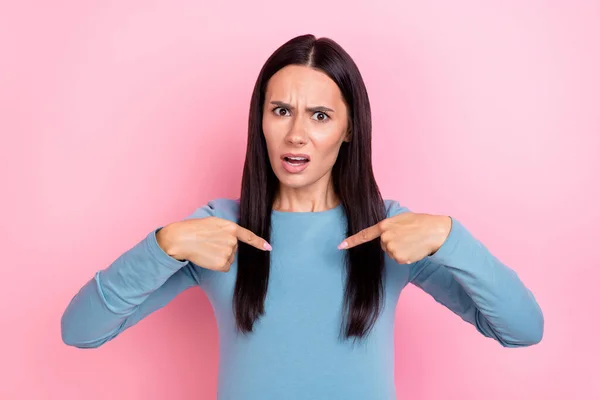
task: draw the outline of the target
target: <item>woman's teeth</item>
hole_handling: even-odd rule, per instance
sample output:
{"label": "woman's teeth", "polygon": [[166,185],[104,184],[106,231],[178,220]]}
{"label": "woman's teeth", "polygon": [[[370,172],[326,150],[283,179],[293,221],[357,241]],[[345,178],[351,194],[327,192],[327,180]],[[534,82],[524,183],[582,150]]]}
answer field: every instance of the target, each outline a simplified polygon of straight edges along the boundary
{"label": "woman's teeth", "polygon": [[308,162],[308,159],[300,157],[285,157],[286,162],[293,165],[298,165],[303,163]]}

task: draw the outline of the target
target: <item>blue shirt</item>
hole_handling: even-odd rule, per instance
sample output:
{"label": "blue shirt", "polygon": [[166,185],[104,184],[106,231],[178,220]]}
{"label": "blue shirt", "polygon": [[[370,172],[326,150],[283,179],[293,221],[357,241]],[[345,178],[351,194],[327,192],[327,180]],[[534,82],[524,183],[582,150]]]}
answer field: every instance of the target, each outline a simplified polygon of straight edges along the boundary
{"label": "blue shirt", "polygon": [[[246,336],[236,333],[232,304],[238,262],[233,263],[229,272],[218,272],[172,258],[158,246],[155,229],[105,269],[97,272],[72,299],[62,317],[62,333],[65,344],[82,348],[98,347],[167,303],[184,290],[197,285],[204,290],[214,309],[218,328],[220,349],[218,399],[270,400],[343,399],[396,400],[394,377],[394,322],[396,305],[403,288],[410,283],[419,287],[486,336],[507,347],[528,346],[539,342],[543,334],[544,319],[536,300],[514,271],[501,262],[454,217],[449,236],[436,253],[410,265],[399,264],[385,255],[385,299],[384,308],[369,336],[362,342],[340,339],[345,278],[343,251],[336,247],[346,236],[346,220],[343,206],[320,212],[272,212],[272,237],[266,238],[272,246],[270,279],[265,305],[266,314],[255,323],[253,332]],[[238,222],[239,202],[231,199],[215,199],[185,219],[214,216]],[[410,211],[395,201],[386,200],[387,217]]]}

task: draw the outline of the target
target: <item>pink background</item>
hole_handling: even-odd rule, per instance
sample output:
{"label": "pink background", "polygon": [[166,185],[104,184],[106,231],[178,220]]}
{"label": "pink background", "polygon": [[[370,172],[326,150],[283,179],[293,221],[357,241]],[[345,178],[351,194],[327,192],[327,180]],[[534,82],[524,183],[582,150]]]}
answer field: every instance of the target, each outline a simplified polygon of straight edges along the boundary
{"label": "pink background", "polygon": [[199,288],[189,291],[100,349],[87,351],[66,347],[60,340],[60,318],[65,306],[81,285],[155,227],[183,217],[210,198],[237,196],[243,159],[250,92],[261,65],[275,48],[293,36],[309,32],[334,38],[353,55],[366,80],[373,107],[375,171],[384,195],[421,212],[450,214],[459,219],[497,255],[516,270],[537,297],[546,317],[543,343],[526,349],[505,349],[483,336],[416,288],[410,286],[401,297],[397,313],[396,377],[399,399],[600,399],[598,320],[600,265],[598,246],[600,215],[600,3],[596,1],[453,1],[387,2],[371,0],[355,7],[342,0],[324,2],[74,1],[3,2],[0,11],[0,107],[2,208],[1,352],[0,399],[212,399],[216,393],[218,353],[216,324],[207,298]]}

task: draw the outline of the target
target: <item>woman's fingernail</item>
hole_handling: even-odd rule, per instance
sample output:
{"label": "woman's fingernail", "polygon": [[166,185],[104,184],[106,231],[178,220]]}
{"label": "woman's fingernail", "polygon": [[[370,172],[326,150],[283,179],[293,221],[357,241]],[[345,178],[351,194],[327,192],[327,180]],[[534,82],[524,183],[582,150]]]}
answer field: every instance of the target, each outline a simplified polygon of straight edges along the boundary
{"label": "woman's fingernail", "polygon": [[265,250],[271,251],[272,249],[271,245],[269,243],[265,242],[264,245]]}
{"label": "woman's fingernail", "polygon": [[339,246],[338,244],[338,249],[345,249],[348,245],[349,244],[345,241],[343,241]]}

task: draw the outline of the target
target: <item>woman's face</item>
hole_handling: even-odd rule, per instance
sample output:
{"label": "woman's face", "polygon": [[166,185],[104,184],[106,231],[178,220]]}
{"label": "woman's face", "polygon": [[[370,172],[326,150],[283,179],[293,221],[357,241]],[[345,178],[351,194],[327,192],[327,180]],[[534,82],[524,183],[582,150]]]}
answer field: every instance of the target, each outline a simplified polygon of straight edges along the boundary
{"label": "woman's face", "polygon": [[280,70],[269,80],[266,90],[262,125],[272,169],[282,185],[295,189],[309,186],[319,182],[329,182],[333,166],[337,158],[339,150],[343,142],[348,140],[348,111],[340,90],[334,82],[324,73],[305,66],[290,65]]}

